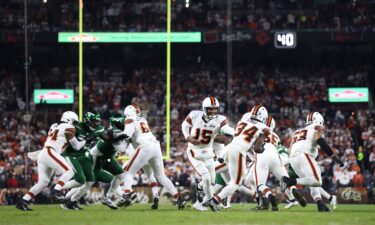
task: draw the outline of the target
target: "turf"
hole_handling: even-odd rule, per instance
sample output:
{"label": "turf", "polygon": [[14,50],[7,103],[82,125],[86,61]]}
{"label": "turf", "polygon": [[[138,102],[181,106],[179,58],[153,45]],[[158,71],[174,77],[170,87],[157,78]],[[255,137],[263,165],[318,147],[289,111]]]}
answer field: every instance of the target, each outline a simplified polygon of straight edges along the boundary
{"label": "turf", "polygon": [[182,211],[179,211],[171,205],[161,205],[158,210],[150,210],[149,205],[141,204],[117,210],[111,210],[101,205],[89,206],[81,211],[66,211],[61,209],[56,205],[33,205],[33,211],[24,212],[17,210],[12,206],[0,207],[0,225],[116,225],[136,225],[140,224],[155,225],[177,225],[192,224],[196,225],[211,224],[238,224],[275,225],[284,224],[291,225],[295,224],[300,225],[305,225],[309,224],[316,225],[326,224],[333,225],[350,225],[375,224],[375,205],[340,205],[336,211],[328,213],[318,213],[314,204],[309,205],[305,208],[297,207],[287,210],[282,203],[278,212],[266,211],[252,211],[251,208],[255,206],[251,204],[241,205],[235,203],[231,209],[214,213],[210,211],[202,212],[195,211],[189,207]]}

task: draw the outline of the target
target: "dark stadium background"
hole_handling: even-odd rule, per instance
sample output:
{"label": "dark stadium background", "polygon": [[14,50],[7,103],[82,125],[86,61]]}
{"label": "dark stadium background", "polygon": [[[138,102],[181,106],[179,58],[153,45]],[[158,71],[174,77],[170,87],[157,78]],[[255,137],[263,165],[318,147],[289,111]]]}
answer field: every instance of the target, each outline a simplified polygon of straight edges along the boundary
{"label": "dark stadium background", "polygon": [[[264,104],[276,121],[276,130],[285,146],[289,146],[292,133],[297,127],[303,126],[307,111],[320,111],[326,120],[326,137],[329,143],[345,163],[344,171],[338,172],[336,166],[322,154],[318,157],[324,177],[323,187],[331,193],[340,194],[349,187],[352,194],[363,196],[359,202],[374,203],[375,133],[375,114],[373,102],[375,95],[375,1],[319,0],[312,1],[276,0],[272,1],[246,0],[232,1],[232,24],[227,26],[227,1],[189,1],[189,7],[183,1],[175,0],[172,5],[172,31],[202,31],[202,43],[172,43],[171,125],[172,129],[171,160],[166,161],[166,173],[178,185],[188,188],[195,184],[199,179],[188,162],[184,153],[186,145],[180,130],[181,123],[191,109],[200,109],[202,100],[210,94],[219,98],[222,113],[228,116],[233,127],[240,116],[256,104]],[[45,3],[41,0],[28,0],[28,90],[26,89],[25,68],[24,2],[15,0],[0,0],[0,203],[13,204],[20,198],[23,191],[37,181],[36,163],[27,159],[26,152],[41,149],[50,124],[57,121],[64,110],[78,110],[77,84],[78,80],[78,44],[57,43],[57,31],[78,31],[77,1],[58,0]],[[123,43],[118,44],[84,44],[84,111],[96,111],[101,113],[105,126],[110,115],[121,114],[126,104],[139,103],[154,132],[165,148],[165,96],[166,44],[135,44]],[[166,1],[139,0],[119,1],[111,0],[85,1],[83,31],[143,32],[166,31]],[[32,94],[34,88],[75,88],[76,97],[74,105],[50,105],[33,103]],[[368,87],[370,92],[370,103],[328,103],[327,87]],[[272,34],[277,30],[290,30],[296,32],[298,42],[296,49],[275,49]],[[147,180],[141,172],[136,179],[139,186],[147,186]],[[223,37],[231,33],[234,39],[229,41]],[[274,188],[278,184],[271,176],[270,182]],[[359,200],[349,198],[341,201],[354,202]],[[246,201],[236,196],[234,201]]]}

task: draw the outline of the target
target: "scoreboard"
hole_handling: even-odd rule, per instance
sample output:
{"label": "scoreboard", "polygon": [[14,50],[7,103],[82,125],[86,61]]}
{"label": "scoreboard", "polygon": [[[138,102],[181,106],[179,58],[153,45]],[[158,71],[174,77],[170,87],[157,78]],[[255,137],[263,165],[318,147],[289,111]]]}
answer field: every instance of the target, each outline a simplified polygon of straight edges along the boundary
{"label": "scoreboard", "polygon": [[274,33],[274,47],[280,49],[291,49],[296,48],[297,44],[297,36],[295,32],[289,31],[278,31]]}

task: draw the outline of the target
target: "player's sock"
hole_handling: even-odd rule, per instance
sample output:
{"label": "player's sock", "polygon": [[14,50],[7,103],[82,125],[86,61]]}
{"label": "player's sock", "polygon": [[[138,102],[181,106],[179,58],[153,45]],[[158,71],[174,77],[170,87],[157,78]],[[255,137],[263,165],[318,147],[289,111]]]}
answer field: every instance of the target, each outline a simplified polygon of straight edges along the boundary
{"label": "player's sock", "polygon": [[241,185],[238,187],[238,191],[243,194],[251,197],[254,196],[255,192],[252,190],[248,188],[243,185]]}
{"label": "player's sock", "polygon": [[158,183],[157,182],[153,182],[148,185],[151,187],[152,193],[153,198],[154,198],[159,195],[159,192],[160,188]]}
{"label": "player's sock", "polygon": [[28,193],[23,196],[23,200],[27,201],[28,202],[36,196],[31,192],[29,191]]}
{"label": "player's sock", "polygon": [[95,182],[86,182],[86,184],[81,186],[81,187],[78,188],[78,192],[73,195],[71,199],[73,202],[77,201],[82,197],[84,196],[94,183]]}
{"label": "player's sock", "polygon": [[321,187],[319,189],[320,193],[322,196],[330,201],[332,200],[332,196]]}
{"label": "player's sock", "polygon": [[319,186],[320,184],[315,178],[313,175],[312,177],[308,177],[298,178],[296,180],[297,184],[303,185],[306,186]]}
{"label": "player's sock", "polygon": [[75,180],[71,180],[67,182],[62,188],[62,190],[72,189],[73,188],[81,186],[82,184],[78,182]]}
{"label": "player's sock", "polygon": [[239,185],[229,183],[228,185],[224,187],[220,193],[218,195],[220,199],[223,199],[231,195],[237,190],[238,186]]}
{"label": "player's sock", "polygon": [[273,194],[272,193],[271,191],[266,185],[262,184],[260,185],[259,185],[257,189],[260,191],[261,191],[261,192],[263,195],[264,196],[268,198],[270,198],[268,197]]}
{"label": "player's sock", "polygon": [[34,186],[30,188],[29,192],[23,197],[24,200],[29,201],[32,199],[41,192],[44,188],[48,186],[48,182],[46,181],[38,180],[38,181]]}
{"label": "player's sock", "polygon": [[62,175],[57,183],[54,188],[55,190],[60,191],[61,191],[62,187],[74,176],[74,172],[73,169],[70,169],[68,170],[64,173]]}
{"label": "player's sock", "polygon": [[131,173],[127,172],[125,172],[124,181],[123,189],[124,191],[131,190],[131,186],[133,185],[131,185],[133,181],[133,175]]}
{"label": "player's sock", "polygon": [[116,190],[120,185],[120,184],[124,177],[124,173],[120,173],[122,174],[115,175],[112,180],[111,183],[110,187],[107,193],[107,197],[112,197],[115,193],[116,195]]}
{"label": "player's sock", "polygon": [[65,196],[65,199],[69,199],[70,200],[74,194],[75,194],[79,191],[79,187],[75,187],[77,188],[73,188],[69,191],[68,192]]}
{"label": "player's sock", "polygon": [[290,202],[291,200],[292,202],[296,200],[295,199],[292,193],[292,190],[296,188],[295,186],[290,186],[292,187],[288,187],[285,191],[285,195],[286,194]]}

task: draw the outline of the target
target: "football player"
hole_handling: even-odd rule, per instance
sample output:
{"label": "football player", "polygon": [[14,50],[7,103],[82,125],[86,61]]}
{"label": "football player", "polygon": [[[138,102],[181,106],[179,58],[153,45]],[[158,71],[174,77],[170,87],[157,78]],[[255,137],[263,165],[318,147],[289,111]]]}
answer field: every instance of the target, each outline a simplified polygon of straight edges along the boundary
{"label": "football player", "polygon": [[324,139],[324,120],[322,115],[318,112],[310,112],[306,118],[306,127],[299,129],[294,133],[291,148],[290,157],[289,159],[290,165],[296,173],[299,178],[290,178],[284,175],[281,182],[282,189],[284,190],[288,187],[298,184],[310,187],[311,195],[315,201],[319,212],[323,212],[330,211],[328,207],[322,202],[319,188],[322,184],[321,173],[320,169],[315,159],[318,154],[318,145],[328,156],[332,156],[332,159],[341,166],[345,164],[335,155],[333,153],[331,149]]}
{"label": "football player", "polygon": [[268,136],[270,132],[269,128],[265,124],[268,117],[268,113],[265,107],[258,105],[253,107],[250,113],[245,116],[238,122],[235,135],[231,143],[226,146],[225,147],[224,155],[222,157],[228,165],[231,179],[227,186],[217,195],[214,196],[208,203],[208,205],[212,211],[218,211],[218,206],[223,199],[233,194],[242,183],[246,168],[246,154],[248,151],[252,151],[260,153],[263,152],[264,142],[264,138]]}
{"label": "football player", "polygon": [[[275,126],[275,122],[273,118],[269,115],[266,125],[270,128],[271,132],[269,134],[265,139],[264,151],[260,154],[256,154],[254,168],[254,173],[255,183],[257,188],[257,192],[261,203],[260,206],[261,210],[269,208],[268,200],[271,204],[273,212],[278,210],[278,201],[272,193],[270,189],[266,184],[269,172],[272,172],[279,181],[284,176],[289,176],[282,162],[277,148],[279,144],[280,140],[278,136],[274,131]],[[294,188],[292,191],[293,194],[303,207],[307,206],[306,205],[306,201],[300,193]]]}
{"label": "football player", "polygon": [[51,192],[52,199],[61,203],[64,199],[60,192],[62,188],[74,175],[73,169],[61,155],[69,143],[76,150],[80,149],[85,143],[85,141],[79,142],[74,136],[76,131],[74,125],[74,124],[78,122],[78,118],[77,114],[71,111],[65,111],[63,114],[59,123],[51,125],[48,136],[43,148],[37,156],[38,170],[38,181],[21,200],[18,201],[16,208],[23,210],[31,210],[29,207],[30,201],[46,187],[47,187],[53,175],[54,171],[61,174],[59,180]]}
{"label": "football player", "polygon": [[133,193],[131,190],[132,182],[134,175],[138,171],[148,163],[150,164],[154,173],[156,178],[173,197],[179,210],[185,207],[186,203],[180,195],[169,178],[167,178],[164,172],[164,168],[161,150],[159,141],[156,138],[152,133],[145,118],[137,116],[137,108],[132,105],[128,105],[124,110],[124,114],[126,118],[125,123],[125,127],[123,133],[127,136],[126,140],[131,143],[136,150],[134,152],[131,156],[130,160],[125,169],[124,189],[125,189],[124,201],[120,201],[119,205],[126,205],[130,204]]}
{"label": "football player", "polygon": [[186,151],[188,160],[189,160],[192,166],[202,178],[202,188],[207,200],[213,197],[214,192],[213,189],[212,184],[215,178],[215,169],[214,160],[215,154],[212,146],[216,135],[220,132],[225,133],[230,133],[232,128],[228,125],[228,121],[226,117],[218,114],[219,106],[219,101],[213,96],[205,98],[202,104],[202,111],[195,110],[191,111],[182,124],[182,132],[185,138],[188,142],[188,146]]}

